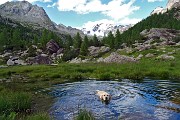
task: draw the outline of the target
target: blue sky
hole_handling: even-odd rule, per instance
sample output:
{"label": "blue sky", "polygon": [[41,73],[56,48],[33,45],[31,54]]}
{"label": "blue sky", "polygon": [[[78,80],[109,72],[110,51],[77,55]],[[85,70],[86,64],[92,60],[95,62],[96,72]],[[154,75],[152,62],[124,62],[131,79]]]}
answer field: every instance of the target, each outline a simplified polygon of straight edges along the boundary
{"label": "blue sky", "polygon": [[[63,24],[67,26],[78,27],[83,27],[99,22],[103,22],[119,24],[134,24],[146,17],[152,12],[152,10],[159,6],[165,7],[167,3],[168,0],[26,0],[33,4],[36,4],[44,8],[51,20],[58,24]],[[9,0],[6,0],[0,0],[0,4],[4,3],[5,2]],[[10,0],[11,1],[18,1],[16,0]]]}

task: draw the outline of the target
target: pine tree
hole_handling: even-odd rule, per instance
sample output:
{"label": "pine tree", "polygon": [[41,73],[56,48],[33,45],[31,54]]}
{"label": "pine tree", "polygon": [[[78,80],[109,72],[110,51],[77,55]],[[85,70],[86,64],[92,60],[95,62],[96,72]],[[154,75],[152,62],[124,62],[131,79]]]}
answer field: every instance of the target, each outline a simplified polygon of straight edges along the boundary
{"label": "pine tree", "polygon": [[119,28],[116,32],[114,45],[116,49],[118,49],[122,43],[121,42],[121,38],[119,30]]}
{"label": "pine tree", "polygon": [[80,54],[84,56],[86,56],[88,53],[88,37],[86,36],[85,35],[84,40],[81,45]]}
{"label": "pine tree", "polygon": [[111,49],[115,48],[114,47],[114,37],[111,31],[108,33],[107,42],[108,44]]}
{"label": "pine tree", "polygon": [[18,29],[15,29],[13,32],[13,37],[12,35],[13,38],[11,43],[14,48],[16,49],[20,49],[21,48],[23,43],[22,42],[20,32]]}
{"label": "pine tree", "polygon": [[48,32],[45,28],[42,33],[41,40],[40,40],[43,47],[45,46],[48,41],[48,37],[47,39],[48,36]]}
{"label": "pine tree", "polygon": [[7,43],[6,40],[7,42],[7,37],[6,32],[4,29],[0,34],[0,45],[1,47],[7,44]]}
{"label": "pine tree", "polygon": [[80,32],[78,32],[75,37],[74,40],[74,46],[73,44],[74,48],[80,48],[81,47],[82,39],[79,33]]}
{"label": "pine tree", "polygon": [[73,40],[70,34],[69,36],[68,34],[67,39],[65,42],[65,48],[69,50],[71,48],[69,47],[73,45]]}
{"label": "pine tree", "polygon": [[96,35],[97,34],[94,34],[93,39],[93,46],[97,47],[101,44],[100,43]]}

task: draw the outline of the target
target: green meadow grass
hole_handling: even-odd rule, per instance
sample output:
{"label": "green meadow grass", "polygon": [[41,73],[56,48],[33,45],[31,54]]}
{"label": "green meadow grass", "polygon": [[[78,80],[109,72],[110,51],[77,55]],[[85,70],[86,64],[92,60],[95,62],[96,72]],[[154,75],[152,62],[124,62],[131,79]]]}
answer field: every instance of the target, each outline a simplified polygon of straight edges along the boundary
{"label": "green meadow grass", "polygon": [[[116,63],[107,64],[105,63],[89,63],[77,64],[61,63],[57,66],[43,65],[21,66],[12,66],[5,68],[0,68],[0,119],[5,120],[13,120],[19,118],[23,120],[47,120],[51,118],[46,113],[52,102],[54,98],[52,98],[46,94],[50,91],[45,88],[50,88],[52,85],[83,80],[87,79],[108,80],[121,79],[125,78],[129,79],[140,80],[146,77],[150,77],[156,79],[180,79],[180,52],[178,51],[172,55],[175,56],[175,60],[169,61],[158,60],[154,58],[144,58],[139,61],[135,63],[118,64]],[[79,120],[83,120],[84,118],[88,120],[94,120],[93,115],[86,111],[81,110],[79,114],[75,119]],[[126,54],[132,56],[137,56],[141,53],[141,54],[145,55],[149,53],[153,53],[157,56],[163,53],[162,51],[157,51],[154,49],[151,50],[140,52]],[[171,47],[167,47],[165,51],[170,52],[174,49]],[[29,113],[25,112],[30,109],[34,109]],[[38,93],[42,90],[46,90],[45,91]]]}
{"label": "green meadow grass", "polygon": [[81,110],[80,111],[76,117],[75,116],[75,120],[95,120],[95,118],[92,113],[88,111],[85,109]]}

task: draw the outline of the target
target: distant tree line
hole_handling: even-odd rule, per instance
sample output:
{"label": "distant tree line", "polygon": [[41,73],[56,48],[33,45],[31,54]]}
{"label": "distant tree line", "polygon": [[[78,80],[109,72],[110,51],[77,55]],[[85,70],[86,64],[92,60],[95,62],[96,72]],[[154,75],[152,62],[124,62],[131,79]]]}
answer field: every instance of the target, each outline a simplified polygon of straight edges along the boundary
{"label": "distant tree line", "polygon": [[[140,32],[144,30],[144,29],[159,28],[167,28],[180,30],[180,25],[179,23],[180,21],[175,18],[174,17],[174,13],[178,10],[174,9],[173,9],[163,14],[158,14],[160,15],[155,14],[150,16],[138,23],[128,30],[121,34],[119,30],[117,30],[114,36],[112,32],[109,32],[107,36],[103,37],[101,41],[95,34],[92,38],[85,35],[82,39],[82,36],[78,33],[73,37],[70,35],[63,35],[63,37],[60,35],[54,32],[45,29],[39,30],[35,30],[29,27],[25,27],[17,23],[16,22],[17,26],[13,27],[5,22],[4,21],[0,15],[0,51],[7,50],[7,49],[14,50],[27,49],[25,48],[33,44],[38,45],[42,48],[44,48],[46,44],[49,40],[54,39],[59,45],[59,46],[65,48],[63,60],[67,61],[79,55],[83,56],[87,56],[88,54],[88,47],[93,46],[98,47],[104,45],[109,47],[112,49],[119,49],[123,43],[127,43],[128,45],[132,45],[136,40],[140,41],[143,39],[141,35],[140,37]],[[8,20],[8,22],[13,22],[9,20]]]}

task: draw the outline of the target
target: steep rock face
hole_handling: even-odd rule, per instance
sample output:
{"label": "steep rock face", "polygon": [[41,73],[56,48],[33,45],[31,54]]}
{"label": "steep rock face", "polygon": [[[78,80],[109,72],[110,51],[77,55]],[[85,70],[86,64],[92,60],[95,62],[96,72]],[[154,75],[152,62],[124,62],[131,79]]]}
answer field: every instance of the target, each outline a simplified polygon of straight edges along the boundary
{"label": "steep rock face", "polygon": [[175,8],[180,7],[180,0],[168,0],[167,6],[166,7],[167,9],[171,9],[175,7]]}
{"label": "steep rock face", "polygon": [[51,20],[43,8],[36,5],[32,5],[32,4],[26,1],[14,1],[10,2],[6,2],[5,4],[0,5],[0,15],[4,18],[8,18],[12,20],[20,23],[24,26],[31,26],[38,29],[41,28],[45,28],[49,30],[53,31],[57,33],[64,34],[69,34],[73,36],[78,32],[83,36],[83,32],[82,31],[75,28],[69,27],[67,27],[63,25],[62,24],[58,25],[55,23],[51,21]]}
{"label": "steep rock face", "polygon": [[33,5],[26,1],[17,1],[15,2],[7,2],[4,4],[0,5],[0,12],[1,16],[12,19],[13,20],[23,23],[32,24],[37,27],[44,27],[48,29],[54,29],[55,27],[46,13],[43,8],[36,6],[38,5]]}
{"label": "steep rock face", "polygon": [[75,36],[77,33],[78,31],[82,37],[84,34],[81,30],[75,28],[69,27],[71,26],[66,27],[65,25],[61,24],[57,25],[56,24],[56,28],[59,32],[63,33],[67,33],[73,35],[71,36]]}
{"label": "steep rock face", "polygon": [[161,13],[162,14],[166,12],[166,11],[171,9],[174,8],[180,8],[180,0],[168,0],[168,2],[166,8],[160,7],[158,7],[152,11],[150,15],[157,14]]}
{"label": "steep rock face", "polygon": [[180,30],[167,29],[163,28],[153,28],[151,29],[148,31],[149,30],[145,30],[140,33],[141,35],[146,37],[148,40],[153,39],[158,39],[168,41],[172,41],[173,39],[174,38],[180,35]]}

